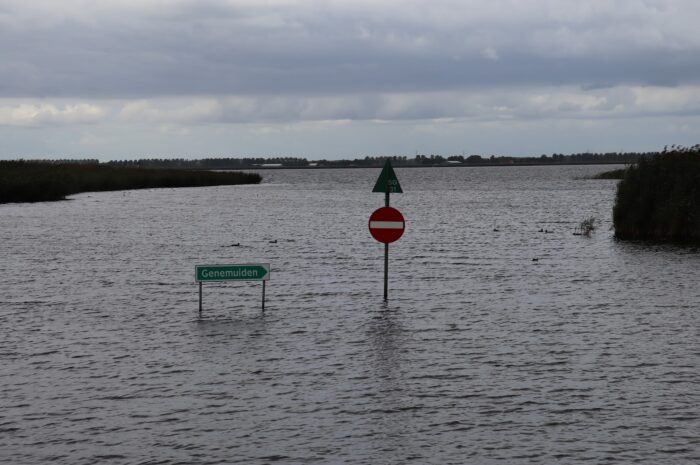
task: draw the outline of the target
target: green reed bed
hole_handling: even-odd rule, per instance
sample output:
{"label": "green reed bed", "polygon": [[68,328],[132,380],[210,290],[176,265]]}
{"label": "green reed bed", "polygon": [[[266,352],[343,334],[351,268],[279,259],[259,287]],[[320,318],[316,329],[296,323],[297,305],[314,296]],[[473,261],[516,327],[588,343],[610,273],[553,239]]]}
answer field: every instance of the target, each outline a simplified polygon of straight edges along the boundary
{"label": "green reed bed", "polygon": [[651,157],[643,157],[638,163],[628,168],[618,186],[613,215],[613,219],[616,237],[622,239],[632,239],[680,242],[700,242],[700,145],[689,148],[676,149]]}
{"label": "green reed bed", "polygon": [[17,202],[32,202],[62,200],[67,196],[83,192],[106,191],[153,188],[193,187],[221,185],[254,184],[261,182],[261,176],[254,173],[201,171],[190,170],[155,169],[116,167],[98,164],[64,163],[22,161],[0,161],[0,203]]}

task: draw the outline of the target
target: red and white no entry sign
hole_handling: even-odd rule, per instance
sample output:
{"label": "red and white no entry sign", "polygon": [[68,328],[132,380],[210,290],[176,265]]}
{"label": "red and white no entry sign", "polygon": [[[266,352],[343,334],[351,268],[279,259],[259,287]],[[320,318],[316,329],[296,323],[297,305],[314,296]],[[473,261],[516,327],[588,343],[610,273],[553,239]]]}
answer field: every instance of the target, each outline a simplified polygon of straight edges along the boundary
{"label": "red and white no entry sign", "polygon": [[398,240],[403,234],[405,227],[405,221],[403,215],[397,210],[391,207],[382,207],[373,212],[369,219],[369,230],[372,236],[378,241],[387,244]]}

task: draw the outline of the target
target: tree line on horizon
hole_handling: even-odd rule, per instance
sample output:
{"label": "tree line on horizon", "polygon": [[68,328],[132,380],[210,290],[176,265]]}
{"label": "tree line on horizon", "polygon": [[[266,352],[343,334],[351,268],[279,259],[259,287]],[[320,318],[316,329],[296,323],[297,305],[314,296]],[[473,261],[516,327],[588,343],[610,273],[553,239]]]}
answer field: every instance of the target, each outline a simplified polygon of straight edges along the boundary
{"label": "tree line on horizon", "polygon": [[235,158],[231,157],[192,159],[180,158],[145,158],[133,160],[124,160],[105,162],[109,165],[127,167],[192,169],[228,169],[285,168],[295,168],[328,167],[332,168],[349,167],[381,167],[388,158],[394,166],[455,166],[556,164],[584,163],[595,164],[626,164],[635,163],[642,157],[654,156],[660,152],[619,152],[597,153],[586,152],[566,155],[562,154],[543,155],[535,157],[463,155],[444,156],[435,154],[427,155],[418,154],[414,157],[400,156],[366,156],[362,158],[334,160],[322,159],[318,160],[296,157],[247,157]]}

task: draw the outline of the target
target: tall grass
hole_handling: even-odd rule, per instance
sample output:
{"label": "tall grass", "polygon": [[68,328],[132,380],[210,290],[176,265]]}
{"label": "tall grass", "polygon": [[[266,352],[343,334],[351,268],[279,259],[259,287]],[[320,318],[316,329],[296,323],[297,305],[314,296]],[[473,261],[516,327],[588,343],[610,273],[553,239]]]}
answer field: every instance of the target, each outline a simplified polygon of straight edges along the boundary
{"label": "tall grass", "polygon": [[643,157],[639,163],[628,168],[618,186],[613,215],[615,234],[619,239],[638,239],[662,241],[700,242],[700,145],[689,148],[675,148],[653,157]]}
{"label": "tall grass", "polygon": [[31,202],[61,200],[70,195],[82,192],[175,187],[187,187],[260,183],[261,177],[257,174],[251,173],[153,169],[116,167],[97,164],[59,163],[23,161],[0,161],[0,203],[17,202]]}

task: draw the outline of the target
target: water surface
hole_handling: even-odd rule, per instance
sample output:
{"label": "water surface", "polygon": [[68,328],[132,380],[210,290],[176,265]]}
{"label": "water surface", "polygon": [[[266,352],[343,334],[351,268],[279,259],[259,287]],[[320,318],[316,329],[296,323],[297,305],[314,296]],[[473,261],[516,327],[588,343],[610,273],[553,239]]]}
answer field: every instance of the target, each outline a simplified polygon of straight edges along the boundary
{"label": "water surface", "polygon": [[[1,269],[0,461],[16,464],[173,463],[348,463],[352,464],[629,463],[669,464],[699,463],[698,318],[700,256],[697,249],[617,242],[610,228],[615,182],[582,179],[607,167],[498,167],[396,170],[405,193],[392,195],[390,202],[406,216],[408,230],[390,249],[390,302],[382,303],[383,248],[367,232],[367,218],[385,199],[370,192],[380,170],[265,170],[262,185],[87,193],[66,202],[0,205]],[[260,312],[261,283],[204,284],[204,318],[198,319],[194,264],[266,262],[272,265],[265,313]],[[572,235],[577,224],[592,215],[601,223],[591,238]]]}

